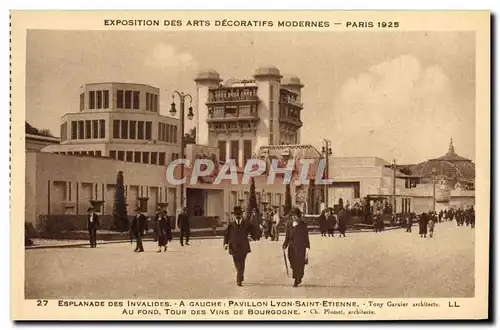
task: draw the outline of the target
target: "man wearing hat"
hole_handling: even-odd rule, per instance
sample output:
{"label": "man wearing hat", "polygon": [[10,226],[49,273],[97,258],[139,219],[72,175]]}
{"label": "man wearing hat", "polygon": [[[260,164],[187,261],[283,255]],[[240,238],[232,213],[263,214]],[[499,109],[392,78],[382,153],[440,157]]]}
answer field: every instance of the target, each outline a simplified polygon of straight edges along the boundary
{"label": "man wearing hat", "polygon": [[89,234],[90,247],[92,248],[96,248],[96,237],[97,229],[99,225],[99,221],[98,216],[94,211],[95,210],[91,207],[86,211],[88,212],[87,227]]}
{"label": "man wearing hat", "polygon": [[135,236],[136,240],[136,247],[134,251],[135,252],[144,252],[144,250],[142,240],[143,233],[148,231],[147,224],[147,220],[144,214],[141,213],[141,209],[139,207],[135,209],[136,214],[133,219],[132,221],[130,230],[132,235]]}
{"label": "man wearing hat", "polygon": [[308,259],[308,253],[310,246],[308,231],[307,226],[303,220],[301,212],[298,208],[294,208],[290,213],[290,218],[287,223],[285,240],[282,247],[284,250],[288,248],[288,257],[292,269],[292,273],[294,280],[293,286],[296,287],[301,284],[304,273],[304,269]]}
{"label": "man wearing hat", "polygon": [[188,209],[187,207],[183,207],[181,212],[178,217],[177,224],[180,230],[180,242],[181,246],[184,246],[183,241],[184,243],[184,236],[186,239],[186,245],[190,245],[189,244],[190,226],[188,213]]}
{"label": "man wearing hat", "polygon": [[242,282],[244,281],[244,274],[246,258],[247,254],[251,252],[249,241],[249,235],[252,235],[252,238],[256,238],[256,230],[259,230],[249,221],[245,221],[242,216],[242,210],[240,206],[235,206],[233,212],[233,219],[229,222],[224,235],[224,241],[223,243],[224,249],[228,250],[230,255],[232,255],[234,263],[237,273],[236,282],[238,286],[242,286]]}

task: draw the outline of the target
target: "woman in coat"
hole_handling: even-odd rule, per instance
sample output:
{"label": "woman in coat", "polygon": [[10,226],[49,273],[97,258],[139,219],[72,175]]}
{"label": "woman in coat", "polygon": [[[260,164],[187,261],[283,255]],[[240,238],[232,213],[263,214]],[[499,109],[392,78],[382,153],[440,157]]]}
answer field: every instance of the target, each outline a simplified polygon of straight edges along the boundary
{"label": "woman in coat", "polygon": [[159,250],[156,252],[160,253],[163,246],[164,250],[165,253],[167,249],[167,243],[172,240],[172,235],[171,228],[166,212],[162,212],[164,213],[158,213],[156,217],[156,226],[155,230],[158,241]]}
{"label": "woman in coat", "polygon": [[328,230],[328,236],[330,237],[334,237],[334,233],[337,223],[336,217],[332,208],[328,208],[327,217],[326,216],[327,222]]}
{"label": "woman in coat", "polygon": [[322,237],[326,237],[327,236],[328,226],[327,218],[326,214],[326,210],[323,210],[318,218],[318,223],[320,231]]}
{"label": "woman in coat", "polygon": [[288,248],[288,257],[292,269],[292,273],[294,280],[293,286],[296,287],[301,284],[304,273],[304,269],[307,262],[310,245],[307,226],[302,217],[301,212],[297,207],[291,210],[289,221],[287,223],[285,240],[282,247],[284,250]]}

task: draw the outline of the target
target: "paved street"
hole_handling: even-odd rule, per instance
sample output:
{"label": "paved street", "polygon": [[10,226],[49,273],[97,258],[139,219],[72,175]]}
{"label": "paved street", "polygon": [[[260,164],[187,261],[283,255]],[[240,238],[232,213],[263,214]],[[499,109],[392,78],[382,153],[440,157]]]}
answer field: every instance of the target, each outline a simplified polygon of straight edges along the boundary
{"label": "paved street", "polygon": [[261,241],[252,243],[252,252],[247,259],[244,287],[236,287],[232,259],[222,247],[222,241],[218,239],[194,240],[190,246],[181,247],[178,241],[170,242],[169,251],[160,254],[156,253],[157,245],[149,241],[145,245],[146,253],[136,254],[130,244],[116,244],[102,245],[95,249],[85,248],[63,248],[26,250],[26,298],[94,298],[103,299],[148,298],[152,299],[205,298],[270,298],[287,297],[291,298],[342,297],[363,298],[416,297],[470,297],[474,295],[474,231],[469,227],[457,227],[454,222],[437,224],[434,239],[419,238],[417,226],[410,235],[399,229],[377,234],[370,232],[348,234],[346,238],[323,238],[318,235],[311,235],[310,263],[307,267],[302,287],[292,288],[292,279],[286,277],[281,247],[283,236],[280,242]]}

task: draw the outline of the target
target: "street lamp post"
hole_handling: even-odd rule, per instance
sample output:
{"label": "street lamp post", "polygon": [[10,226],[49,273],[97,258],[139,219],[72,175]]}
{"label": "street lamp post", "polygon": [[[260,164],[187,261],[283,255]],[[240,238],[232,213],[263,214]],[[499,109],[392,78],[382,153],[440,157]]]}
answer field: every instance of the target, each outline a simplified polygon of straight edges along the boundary
{"label": "street lamp post", "polygon": [[[184,130],[185,130],[184,124],[185,108],[185,99],[189,98],[190,105],[188,111],[187,118],[191,121],[194,115],[193,113],[192,102],[193,100],[191,95],[183,92],[176,91],[172,92],[172,100],[170,113],[172,116],[176,116],[175,94],[179,97],[180,101],[180,117],[179,115],[180,123],[180,129],[181,133],[180,144],[181,149],[180,154],[180,160],[185,158]],[[180,189],[180,199],[181,207],[184,207],[184,185],[185,184],[181,183]],[[182,162],[181,167],[181,179],[184,178],[184,165]]]}
{"label": "street lamp post", "polygon": [[[331,141],[327,139],[323,139],[323,143],[322,152],[325,158],[325,169],[326,179],[329,179],[329,158],[332,154],[331,143]],[[328,186],[326,183],[324,186],[324,199],[325,208],[328,208]]]}
{"label": "street lamp post", "polygon": [[435,168],[433,168],[432,171],[433,189],[433,210],[435,213],[436,209],[436,179],[435,181],[436,176],[436,172],[437,172]]}

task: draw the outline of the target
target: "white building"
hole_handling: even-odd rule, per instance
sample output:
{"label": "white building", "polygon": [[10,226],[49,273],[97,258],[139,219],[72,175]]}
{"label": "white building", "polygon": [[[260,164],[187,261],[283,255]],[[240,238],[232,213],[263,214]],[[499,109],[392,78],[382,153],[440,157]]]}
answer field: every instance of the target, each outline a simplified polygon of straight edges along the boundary
{"label": "white building", "polygon": [[158,165],[166,165],[172,160],[178,158],[180,153],[180,139],[179,120],[171,117],[159,115],[159,89],[148,85],[110,82],[104,83],[86,84],[80,88],[80,105],[79,112],[68,113],[61,118],[61,144],[47,147],[42,151],[73,155],[87,155],[109,157],[119,160],[130,162]]}

